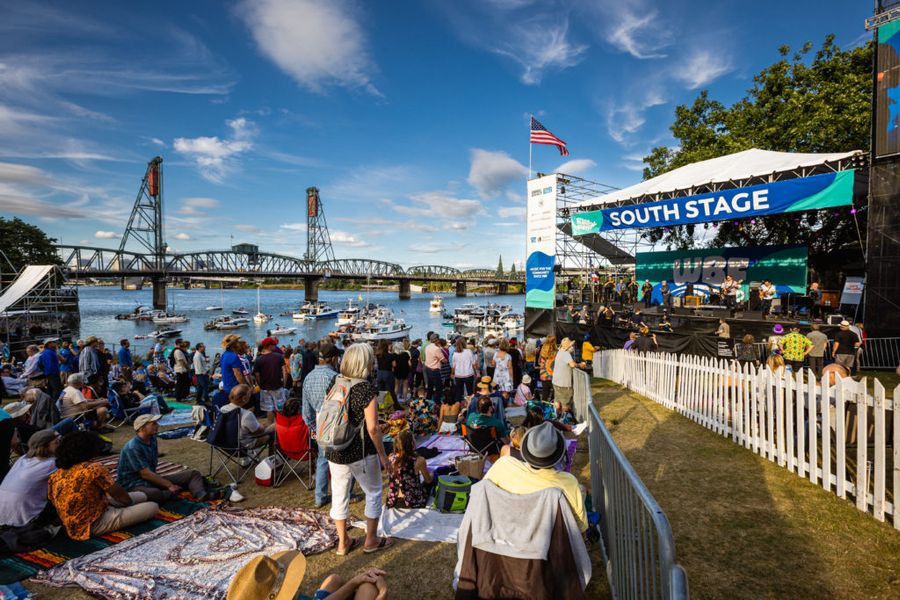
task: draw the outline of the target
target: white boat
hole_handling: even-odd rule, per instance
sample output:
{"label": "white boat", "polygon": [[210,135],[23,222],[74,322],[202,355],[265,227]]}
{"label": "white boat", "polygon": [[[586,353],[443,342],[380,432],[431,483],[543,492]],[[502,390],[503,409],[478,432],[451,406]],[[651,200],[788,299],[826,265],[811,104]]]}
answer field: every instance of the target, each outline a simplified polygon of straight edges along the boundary
{"label": "white boat", "polygon": [[224,290],[223,286],[220,286],[220,305],[215,305],[207,306],[204,310],[211,311],[219,311],[224,309]]}
{"label": "white boat", "polygon": [[260,290],[258,286],[257,291],[257,314],[253,318],[254,322],[258,324],[262,324],[266,323],[271,320],[271,316],[266,314],[262,313],[260,307]]}
{"label": "white boat", "polygon": [[233,316],[234,315],[241,316],[245,316],[249,315],[249,313],[245,308],[241,307],[232,311]]}
{"label": "white boat", "polygon": [[204,325],[204,330],[221,330],[224,324],[227,330],[248,326],[250,321],[249,319],[243,317],[221,316],[206,322]]}
{"label": "white boat", "polygon": [[292,318],[296,319],[311,320],[322,320],[336,318],[339,311],[324,303],[317,302],[304,304],[298,312],[293,314]]}
{"label": "white boat", "polygon": [[232,322],[221,322],[214,327],[215,330],[222,331],[234,330],[244,326],[240,324]]}
{"label": "white boat", "polygon": [[223,310],[223,306],[208,306],[204,308],[206,309],[204,310],[211,311],[219,311]]}
{"label": "white boat", "polygon": [[297,331],[297,327],[283,327],[276,324],[275,328],[268,331],[269,336],[284,336],[293,335]]}
{"label": "white boat", "polygon": [[372,327],[353,335],[353,339],[363,341],[398,340],[408,337],[412,327],[401,319],[390,321],[382,322]]}
{"label": "white boat", "polygon": [[159,314],[152,317],[152,322],[157,325],[166,325],[183,323],[188,321],[188,317],[184,315],[178,315],[166,313]]}
{"label": "white boat", "polygon": [[164,328],[149,333],[144,336],[135,336],[136,339],[151,339],[163,337],[176,337],[182,333],[183,329]]}
{"label": "white boat", "polygon": [[337,325],[339,326],[353,323],[358,319],[360,312],[360,308],[358,305],[354,305],[351,297],[348,301],[347,308],[340,310],[337,316]]}
{"label": "white boat", "polygon": [[429,312],[434,313],[441,313],[443,309],[443,297],[436,295],[431,299],[430,305]]}

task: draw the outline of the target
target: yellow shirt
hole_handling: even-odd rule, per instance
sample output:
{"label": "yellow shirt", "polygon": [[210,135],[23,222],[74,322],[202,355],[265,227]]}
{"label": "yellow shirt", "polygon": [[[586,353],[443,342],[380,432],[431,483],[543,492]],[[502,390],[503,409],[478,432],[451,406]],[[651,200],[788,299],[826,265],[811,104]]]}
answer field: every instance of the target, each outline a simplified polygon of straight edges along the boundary
{"label": "yellow shirt", "polygon": [[569,504],[582,532],[586,530],[588,526],[584,500],[577,479],[570,473],[558,471],[554,469],[536,469],[511,456],[503,456],[493,465],[485,475],[485,479],[489,480],[502,489],[513,494],[527,494],[554,487],[562,490]]}
{"label": "yellow shirt", "polygon": [[582,347],[582,351],[581,353],[583,361],[592,361],[594,353],[596,349],[589,341],[584,341]]}

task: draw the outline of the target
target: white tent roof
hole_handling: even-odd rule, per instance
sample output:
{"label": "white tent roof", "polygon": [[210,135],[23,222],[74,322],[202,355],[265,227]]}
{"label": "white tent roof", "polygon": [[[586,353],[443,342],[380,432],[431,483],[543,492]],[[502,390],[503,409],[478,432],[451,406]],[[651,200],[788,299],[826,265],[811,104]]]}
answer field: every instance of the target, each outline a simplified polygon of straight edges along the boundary
{"label": "white tent roof", "polygon": [[862,154],[859,150],[843,153],[790,153],[751,149],[748,150],[687,165],[629,187],[582,202],[579,206],[591,206],[635,198],[646,195],[670,193],[714,183],[751,178],[803,167],[809,167]]}
{"label": "white tent roof", "polygon": [[12,284],[5,289],[0,297],[0,313],[4,313],[8,308],[20,300],[32,290],[54,267],[53,265],[29,265],[22,273]]}

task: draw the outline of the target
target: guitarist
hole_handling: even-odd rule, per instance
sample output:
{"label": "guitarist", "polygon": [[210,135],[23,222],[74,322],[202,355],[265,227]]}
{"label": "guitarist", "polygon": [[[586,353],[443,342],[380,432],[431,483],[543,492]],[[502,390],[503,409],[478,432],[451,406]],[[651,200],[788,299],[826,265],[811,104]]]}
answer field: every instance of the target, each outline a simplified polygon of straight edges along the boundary
{"label": "guitarist", "polygon": [[770,280],[766,279],[760,287],[759,291],[761,302],[761,306],[763,318],[767,318],[771,310],[772,301],[776,298],[776,289]]}
{"label": "guitarist", "polygon": [[736,307],[737,292],[742,281],[736,281],[731,275],[727,275],[720,289],[720,291],[724,298],[725,304],[731,311],[734,311]]}

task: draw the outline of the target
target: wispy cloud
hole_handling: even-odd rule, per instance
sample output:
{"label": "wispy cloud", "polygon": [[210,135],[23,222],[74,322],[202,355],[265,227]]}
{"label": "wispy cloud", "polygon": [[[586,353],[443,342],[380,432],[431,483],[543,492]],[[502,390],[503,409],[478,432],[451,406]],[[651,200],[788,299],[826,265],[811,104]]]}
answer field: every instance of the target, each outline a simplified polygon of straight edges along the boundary
{"label": "wispy cloud", "polygon": [[683,61],[680,66],[675,69],[674,76],[687,85],[688,89],[696,89],[709,83],[721,76],[731,71],[733,67],[729,56],[720,50],[713,52],[707,49],[702,49],[694,52]]}
{"label": "wispy cloud", "polygon": [[231,137],[221,139],[217,136],[205,136],[190,138],[178,137],[173,142],[173,149],[186,157],[196,165],[201,176],[214,183],[221,183],[237,166],[236,158],[241,154],[250,150],[253,146],[252,138],[257,134],[255,124],[242,117],[225,122],[232,131]]}
{"label": "wispy cloud", "polygon": [[175,239],[181,241],[186,241],[192,239],[190,235],[184,232],[178,232],[172,237]]}
{"label": "wispy cloud", "polygon": [[579,12],[592,24],[591,28],[601,34],[604,40],[621,51],[641,60],[665,58],[666,54],[662,51],[671,44],[671,28],[664,23],[658,12],[642,0],[635,0],[625,3],[614,0],[577,0]]}
{"label": "wispy cloud", "polygon": [[576,65],[586,58],[587,45],[573,39],[570,29],[570,11],[565,2],[535,2],[524,0],[493,0],[485,3],[472,0],[463,0],[456,2],[443,2],[440,6],[447,16],[456,34],[468,44],[506,58],[519,66],[521,82],[530,85],[539,84],[547,72],[559,71]]}
{"label": "wispy cloud", "polygon": [[493,151],[475,148],[470,151],[470,168],[467,180],[478,192],[482,198],[492,198],[503,192],[508,185],[516,180],[524,180],[527,176],[527,168],[503,151]]}
{"label": "wispy cloud", "polygon": [[312,0],[245,0],[239,4],[237,12],[249,29],[261,53],[304,88],[318,92],[331,85],[363,89],[375,95],[381,94],[371,81],[375,68],[366,48],[366,35],[352,4],[343,0],[318,1]]}
{"label": "wispy cloud", "polygon": [[640,95],[618,101],[612,101],[608,102],[605,110],[606,114],[607,129],[611,138],[620,143],[625,142],[627,138],[638,131],[646,122],[645,111],[650,108],[664,104],[668,101],[660,92],[651,89],[642,91]]}
{"label": "wispy cloud", "polygon": [[556,170],[556,172],[561,173],[576,175],[586,172],[596,166],[596,162],[591,159],[574,159],[562,163]]}
{"label": "wispy cloud", "polygon": [[526,207],[499,207],[497,211],[498,216],[502,218],[516,217],[520,218],[524,218],[526,213]]}

